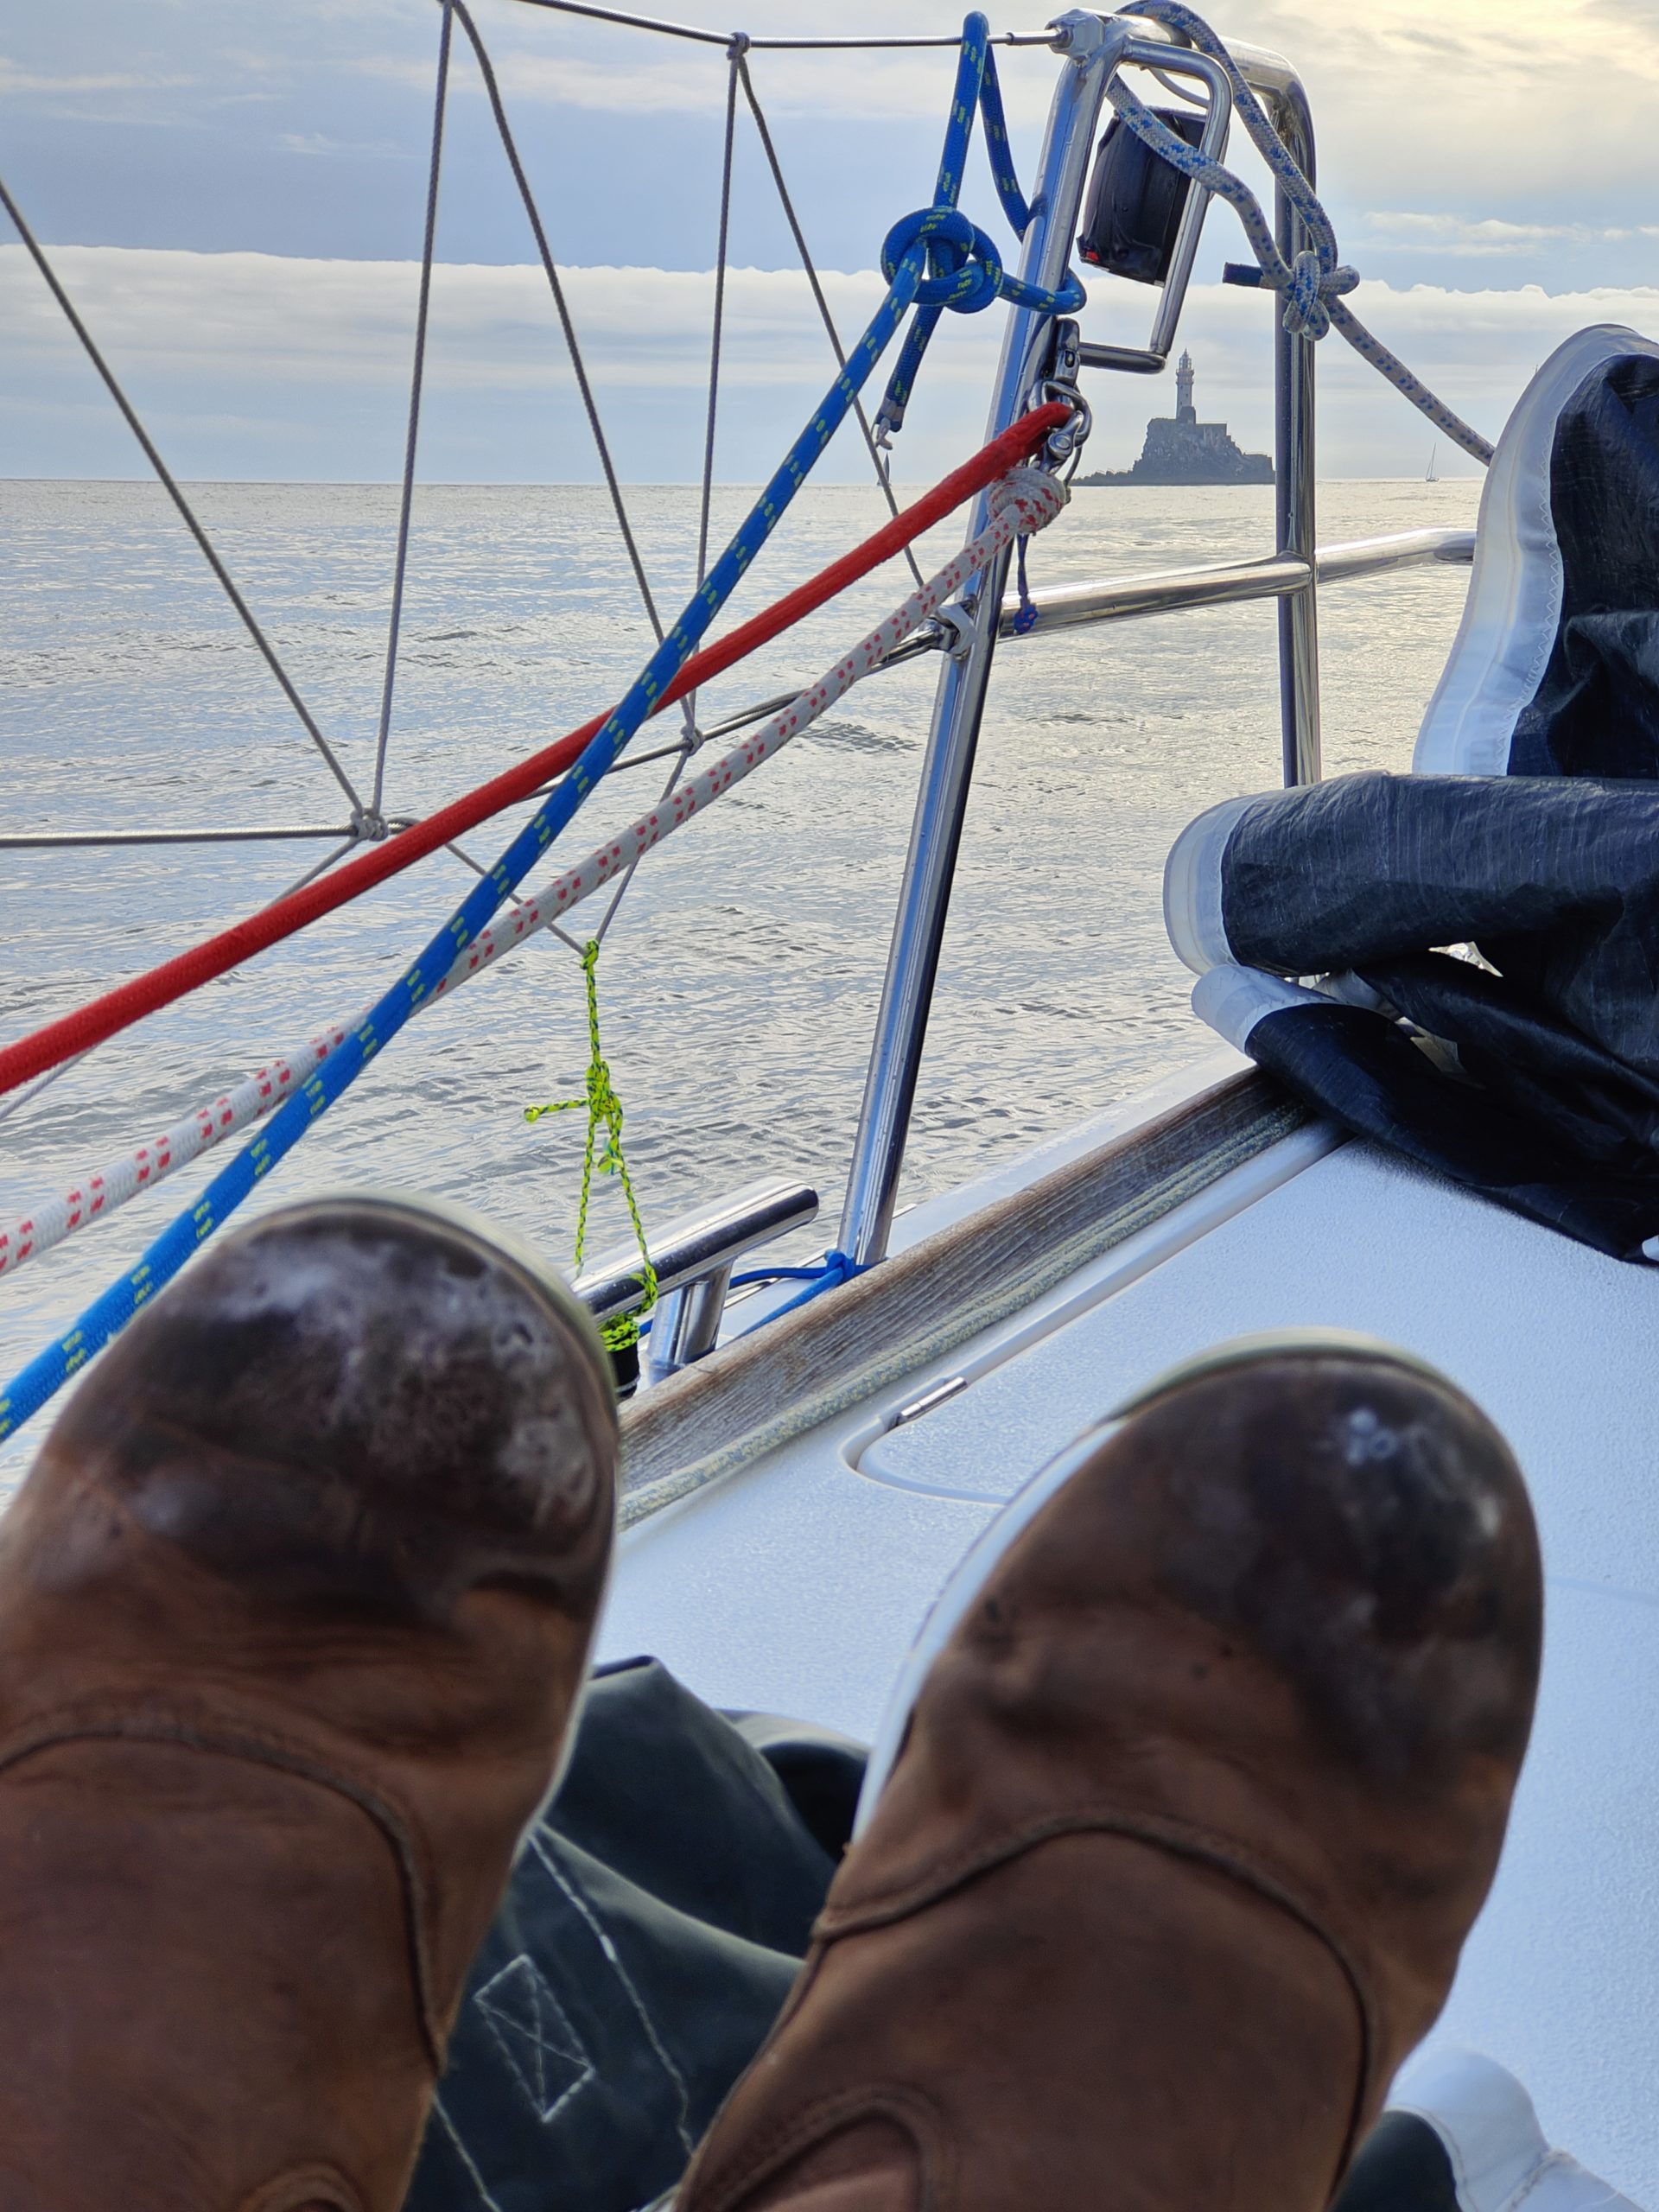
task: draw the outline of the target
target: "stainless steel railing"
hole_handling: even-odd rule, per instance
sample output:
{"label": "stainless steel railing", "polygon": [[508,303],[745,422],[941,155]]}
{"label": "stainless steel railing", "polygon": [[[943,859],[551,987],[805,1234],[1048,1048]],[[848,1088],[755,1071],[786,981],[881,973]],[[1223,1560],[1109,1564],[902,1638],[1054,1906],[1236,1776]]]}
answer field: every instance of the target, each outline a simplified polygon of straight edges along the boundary
{"label": "stainless steel railing", "polygon": [[[651,1379],[658,1379],[713,1350],[735,1263],[749,1252],[817,1218],[819,1194],[804,1183],[774,1180],[753,1183],[714,1206],[673,1221],[649,1240],[650,1260],[658,1277],[658,1297],[645,1365]],[[576,1280],[573,1288],[601,1324],[635,1313],[645,1302],[645,1287],[640,1253],[636,1245],[607,1255]]]}
{"label": "stainless steel railing", "polygon": [[[878,1262],[887,1250],[936,980],[992,660],[1001,634],[1009,559],[1002,556],[958,610],[957,644],[941,674],[837,1243],[861,1267]],[[1232,595],[1278,597],[1284,769],[1287,784],[1316,780],[1320,771],[1314,341],[1280,325],[1275,332],[1276,554],[1279,573],[1263,590],[1260,575],[1237,582]],[[1072,9],[1052,26],[1061,61],[1020,275],[1050,289],[1064,279],[1090,156],[1109,79],[1121,66],[1157,67],[1213,85],[1211,64],[1145,22]],[[1308,102],[1297,74],[1281,57],[1249,48],[1237,50],[1243,73],[1261,95],[1303,175],[1315,181],[1315,143]],[[1044,334],[1039,321],[1023,310],[1010,315],[989,424],[992,435],[1004,430],[1032,394]],[[1281,249],[1293,263],[1305,245],[1301,220],[1281,189],[1276,216]],[[1102,620],[1147,607],[1077,614],[1077,620]],[[983,499],[969,517],[969,532],[984,526]]]}
{"label": "stainless steel railing", "polygon": [[[962,610],[961,644],[941,671],[845,1199],[839,1246],[863,1267],[885,1256],[913,1104],[1010,562],[1007,550],[996,557]],[[1054,290],[1065,280],[1108,79],[1128,41],[1128,30],[1077,9],[1058,18],[1054,29],[1063,54],[1018,274],[1027,283]],[[1000,435],[1027,404],[1050,334],[1044,317],[1017,308],[1008,318],[987,432]],[[969,534],[984,528],[990,509],[982,494],[969,511]]]}
{"label": "stainless steel railing", "polygon": [[[1306,591],[1312,582],[1322,586],[1413,567],[1471,563],[1475,540],[1471,532],[1441,529],[1397,534],[1321,549],[1313,563],[1287,555],[1090,581],[1036,591],[1030,595],[1039,617],[1034,629],[1022,634],[1038,636],[1058,630],[1192,608],[1280,598]],[[1020,601],[1008,594],[1001,604],[1001,636],[1013,636]]]}

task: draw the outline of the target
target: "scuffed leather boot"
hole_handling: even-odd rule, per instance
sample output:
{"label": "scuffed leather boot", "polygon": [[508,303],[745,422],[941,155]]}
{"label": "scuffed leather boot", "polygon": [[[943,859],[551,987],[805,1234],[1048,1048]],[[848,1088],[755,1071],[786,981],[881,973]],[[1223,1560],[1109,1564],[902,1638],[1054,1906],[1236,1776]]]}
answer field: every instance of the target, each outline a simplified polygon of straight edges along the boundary
{"label": "scuffed leather boot", "polygon": [[1541,1636],[1541,1576],[1532,1512],[1513,1459],[1491,1424],[1443,1378],[1363,1339],[1300,1339],[1240,1344],[1167,1378],[1039,1476],[980,1540],[933,1611],[877,1741],[857,1838],[830,1894],[811,1956],[776,2032],[716,2121],[678,2201],[689,2212],[1322,2212],[1402,2061],[1438,2013],[1495,1869],[1532,1713]]}
{"label": "scuffed leather boot", "polygon": [[73,1399],[0,1528],[0,2209],[33,2212],[397,2212],[470,1961],[494,1913],[520,1836],[550,1793],[582,1680],[613,1539],[615,1418],[596,1336],[570,1295],[530,1256],[503,1250],[469,1217],[404,1201],[357,1198],[308,1204],[271,1216],[209,1254],[105,1357]]}

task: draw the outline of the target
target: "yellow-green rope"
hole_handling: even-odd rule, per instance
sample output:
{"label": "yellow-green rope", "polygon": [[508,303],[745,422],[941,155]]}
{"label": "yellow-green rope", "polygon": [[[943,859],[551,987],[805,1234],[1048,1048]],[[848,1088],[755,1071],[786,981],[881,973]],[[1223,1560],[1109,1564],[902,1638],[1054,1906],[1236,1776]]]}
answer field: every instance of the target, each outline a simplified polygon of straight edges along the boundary
{"label": "yellow-green rope", "polygon": [[[587,943],[582,956],[591,1057],[582,1097],[525,1109],[525,1122],[534,1123],[547,1116],[585,1109],[588,1116],[573,1263],[579,1271],[584,1259],[594,1173],[616,1176],[626,1200],[640,1249],[645,1299],[637,1312],[606,1324],[601,1333],[613,1351],[626,1351],[639,1343],[641,1320],[652,1312],[658,1300],[658,1277],[651,1261],[643,1222],[622,1147],[624,1111],[602,1052],[595,972],[601,946],[596,940]],[[604,1150],[595,1157],[600,1129],[605,1132]]]}

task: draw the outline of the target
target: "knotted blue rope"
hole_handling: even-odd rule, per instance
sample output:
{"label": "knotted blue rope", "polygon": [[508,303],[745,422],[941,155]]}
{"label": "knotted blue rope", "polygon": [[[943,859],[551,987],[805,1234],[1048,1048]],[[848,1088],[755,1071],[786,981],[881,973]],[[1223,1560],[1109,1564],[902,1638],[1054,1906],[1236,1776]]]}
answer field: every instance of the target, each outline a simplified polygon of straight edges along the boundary
{"label": "knotted blue rope", "polygon": [[915,292],[917,313],[875,422],[878,437],[884,442],[901,428],[924,358],[944,312],[982,313],[999,298],[1044,315],[1074,315],[1086,303],[1086,293],[1074,271],[1058,292],[1031,284],[1008,273],[992,239],[958,211],[958,204],[976,114],[983,120],[987,149],[1001,204],[1016,237],[1023,240],[1033,217],[1014,170],[987,17],[976,12],[964,23],[956,90],[932,206],[905,218],[888,232],[880,263],[889,283],[918,246],[926,248],[928,271]]}
{"label": "knotted blue rope", "polygon": [[[770,1312],[760,1325],[768,1325],[865,1272],[850,1255],[837,1249],[828,1253],[821,1264],[810,1269],[773,1271],[770,1279],[777,1281],[805,1278],[806,1287]],[[757,1279],[764,1280],[767,1277],[757,1272]]]}
{"label": "knotted blue rope", "polygon": [[1334,228],[1323,205],[1217,35],[1184,0],[1147,0],[1134,11],[1180,35],[1225,71],[1236,111],[1313,242],[1311,247],[1287,263],[1256,197],[1233,172],[1185,142],[1116,76],[1109,87],[1109,99],[1127,127],[1164,161],[1235,208],[1258,266],[1228,265],[1225,282],[1274,290],[1283,297],[1283,326],[1294,334],[1321,340],[1333,328],[1448,437],[1485,466],[1492,461],[1494,448],[1434,394],[1343,304],[1362,281],[1357,270],[1340,261]]}
{"label": "knotted blue rope", "polygon": [[[918,235],[895,259],[887,297],[785,461],[627,694],[537,812],[353,1033],[207,1186],[199,1201],[154,1240],[138,1263],[94,1301],[70,1331],[30,1363],[0,1396],[0,1440],[13,1433],[173,1280],[200,1246],[224,1224],[406,1024],[571,820],[657,705],[771,536],[847,415],[929,279],[929,235]],[[974,111],[967,85],[980,98],[1003,205],[1019,193],[1008,163],[999,99],[984,100],[988,26],[982,14],[968,17],[956,99],[947,134],[941,190],[958,191]],[[1002,295],[1030,306],[1029,289],[1002,279]]]}

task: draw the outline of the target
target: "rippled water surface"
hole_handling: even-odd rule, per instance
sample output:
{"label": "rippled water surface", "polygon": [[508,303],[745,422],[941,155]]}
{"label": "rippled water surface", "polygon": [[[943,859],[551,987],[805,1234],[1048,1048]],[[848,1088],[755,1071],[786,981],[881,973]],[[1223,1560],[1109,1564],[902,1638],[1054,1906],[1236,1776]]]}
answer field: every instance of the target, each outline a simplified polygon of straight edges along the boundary
{"label": "rippled water surface", "polygon": [[[1139,622],[1002,650],[988,716],[906,1179],[906,1199],[939,1190],[1097,1110],[1206,1047],[1159,917],[1160,863],[1173,834],[1201,807],[1278,779],[1274,615],[1259,606]],[[654,1222],[766,1173],[815,1181],[833,1224],[849,1154],[936,672],[925,661],[868,683],[836,714],[645,862],[608,934],[601,969],[605,1035],[642,1203]],[[344,823],[349,810],[156,489],[143,485],[1,483],[0,722],[7,765],[2,830]],[[582,487],[429,489],[419,502],[385,798],[389,813],[422,814],[611,702],[652,644],[600,493]],[[566,947],[543,938],[410,1027],[257,1196],[258,1206],[341,1183],[426,1190],[468,1201],[569,1258],[582,1149],[579,1116],[524,1123],[524,1107],[579,1092],[587,1058],[579,966]],[[446,854],[98,1052],[0,1127],[0,1214],[23,1209],[383,991],[474,880]],[[0,853],[5,942],[0,1035],[16,1037],[277,894],[328,845]],[[372,780],[396,499],[382,487],[204,486],[201,512],[353,779]],[[1466,572],[1436,569],[1330,590],[1323,601],[1327,767],[1402,766],[1457,623]],[[1038,584],[1270,550],[1271,491],[1084,491],[1032,556]],[[8,1376],[72,1318],[205,1183],[219,1154],[0,1285],[0,1366]],[[905,594],[895,566],[702,695],[703,722],[810,679]],[[809,490],[734,608],[749,613],[876,525],[873,491]],[[1478,486],[1382,481],[1325,487],[1325,541],[1473,520]],[[695,568],[696,495],[645,488],[632,493],[646,563],[666,607],[678,606]],[[649,767],[608,785],[566,837],[574,856],[658,796]],[[626,1240],[619,1194],[605,1185],[594,1244]],[[479,832],[468,849],[488,861],[523,814]],[[949,529],[924,549],[938,563],[957,542]],[[719,520],[734,524],[747,500],[729,492]]]}

